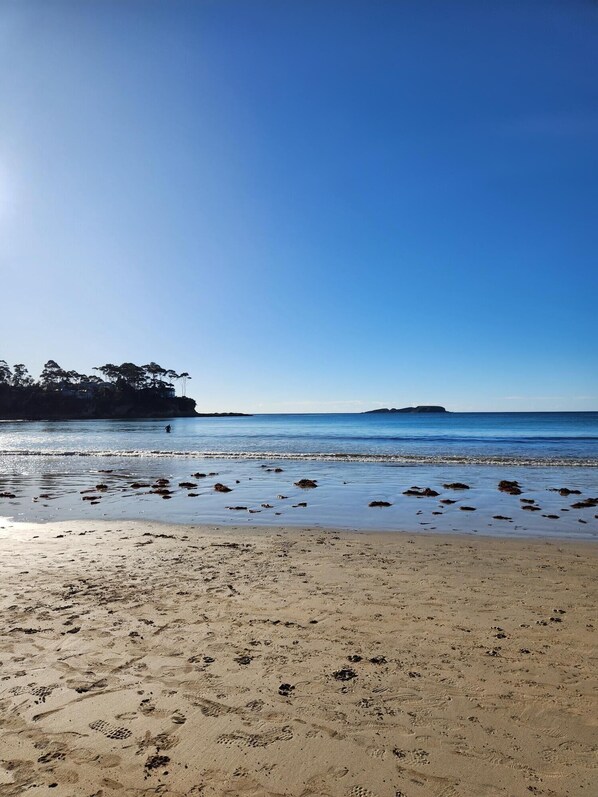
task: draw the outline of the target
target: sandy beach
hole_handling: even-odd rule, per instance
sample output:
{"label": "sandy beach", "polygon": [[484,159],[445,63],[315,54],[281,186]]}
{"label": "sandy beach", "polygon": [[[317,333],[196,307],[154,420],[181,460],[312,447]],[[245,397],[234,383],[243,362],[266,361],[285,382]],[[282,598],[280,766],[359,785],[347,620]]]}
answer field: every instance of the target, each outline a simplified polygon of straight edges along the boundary
{"label": "sandy beach", "polygon": [[595,619],[598,549],[592,544],[409,534],[355,534],[333,531],[202,527],[96,520],[0,528],[1,595],[0,796],[53,794],[74,797],[122,795],[232,795],[314,797],[510,797],[514,795],[591,795],[598,776]]}

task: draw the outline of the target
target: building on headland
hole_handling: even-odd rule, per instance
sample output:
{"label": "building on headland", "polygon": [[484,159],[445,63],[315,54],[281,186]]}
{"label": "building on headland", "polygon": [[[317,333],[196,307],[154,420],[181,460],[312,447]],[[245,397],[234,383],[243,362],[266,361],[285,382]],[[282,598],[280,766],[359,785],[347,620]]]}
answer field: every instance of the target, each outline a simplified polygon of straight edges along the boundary
{"label": "building on headland", "polygon": [[113,392],[116,388],[116,384],[105,381],[96,382],[91,381],[75,384],[64,383],[60,385],[59,392],[62,396],[69,397],[74,397],[80,399],[94,399],[99,395]]}
{"label": "building on headland", "polygon": [[[79,399],[87,399],[91,400],[103,395],[114,393],[118,388],[116,383],[105,381],[88,381],[75,384],[63,383],[57,388],[60,395],[66,397],[73,397]],[[137,392],[141,394],[150,393],[162,399],[174,399],[176,396],[176,391],[174,385],[162,384],[155,387],[143,388]]]}

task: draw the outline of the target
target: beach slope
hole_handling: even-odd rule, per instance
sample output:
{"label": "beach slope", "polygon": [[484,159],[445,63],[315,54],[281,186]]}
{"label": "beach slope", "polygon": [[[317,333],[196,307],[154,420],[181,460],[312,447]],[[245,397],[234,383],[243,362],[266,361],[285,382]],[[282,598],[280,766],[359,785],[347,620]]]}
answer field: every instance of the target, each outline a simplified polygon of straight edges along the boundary
{"label": "beach slope", "polygon": [[595,623],[597,547],[584,544],[407,534],[356,534],[314,530],[219,529],[144,523],[87,521],[46,525],[4,526],[0,531],[0,604],[2,680],[0,684],[0,795],[60,795],[94,797],[117,795],[232,795],[312,797],[511,797],[516,794],[588,796],[596,782]]}

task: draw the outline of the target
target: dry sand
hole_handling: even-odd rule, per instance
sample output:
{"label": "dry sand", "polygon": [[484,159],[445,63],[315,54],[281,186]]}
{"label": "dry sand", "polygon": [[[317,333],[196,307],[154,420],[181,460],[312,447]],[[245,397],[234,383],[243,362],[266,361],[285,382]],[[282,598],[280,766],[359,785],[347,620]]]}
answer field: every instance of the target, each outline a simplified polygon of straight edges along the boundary
{"label": "dry sand", "polygon": [[358,534],[315,531],[205,529],[144,523],[88,522],[0,529],[1,680],[0,685],[0,795],[172,795],[290,795],[298,797],[435,797],[597,794],[595,618],[597,548],[590,545],[407,534]]}

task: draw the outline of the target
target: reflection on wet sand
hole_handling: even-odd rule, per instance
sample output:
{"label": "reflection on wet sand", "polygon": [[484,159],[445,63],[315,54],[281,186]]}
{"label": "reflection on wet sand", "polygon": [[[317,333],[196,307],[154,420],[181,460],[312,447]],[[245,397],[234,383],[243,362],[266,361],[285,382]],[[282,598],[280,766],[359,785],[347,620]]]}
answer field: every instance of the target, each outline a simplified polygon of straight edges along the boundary
{"label": "reflection on wet sand", "polygon": [[184,460],[165,470],[159,462],[144,462],[136,471],[128,467],[99,467],[92,470],[10,473],[0,477],[0,515],[23,521],[53,521],[68,518],[149,518],[162,521],[238,523],[243,514],[264,525],[312,523],[323,527],[480,533],[501,536],[558,536],[583,539],[598,538],[598,492],[584,471],[554,472],[550,470],[519,469],[517,481],[501,469],[473,468],[459,473],[469,481],[447,480],[447,468],[380,468],[355,464],[352,471],[321,463],[288,463],[284,469],[267,462],[206,461],[202,470]]}

